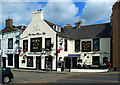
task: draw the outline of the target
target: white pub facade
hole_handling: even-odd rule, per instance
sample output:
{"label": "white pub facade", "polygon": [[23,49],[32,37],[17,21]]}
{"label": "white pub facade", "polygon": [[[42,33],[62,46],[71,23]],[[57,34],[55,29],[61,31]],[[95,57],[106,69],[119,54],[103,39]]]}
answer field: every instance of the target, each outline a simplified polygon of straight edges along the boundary
{"label": "white pub facade", "polygon": [[112,29],[111,28],[110,23],[106,23],[94,25],[82,26],[81,25],[80,21],[77,22],[75,27],[70,26],[70,25],[63,28],[59,26],[49,22],[46,20],[44,20],[43,14],[42,10],[37,11],[39,12],[32,13],[32,20],[20,37],[20,44],[21,52],[19,56],[19,68],[38,69],[44,70],[48,69],[57,71],[57,68],[61,67],[66,68],[71,68],[71,67],[75,68],[81,66],[79,65],[83,66],[83,64],[85,64],[89,66],[98,66],[111,61],[111,36]]}

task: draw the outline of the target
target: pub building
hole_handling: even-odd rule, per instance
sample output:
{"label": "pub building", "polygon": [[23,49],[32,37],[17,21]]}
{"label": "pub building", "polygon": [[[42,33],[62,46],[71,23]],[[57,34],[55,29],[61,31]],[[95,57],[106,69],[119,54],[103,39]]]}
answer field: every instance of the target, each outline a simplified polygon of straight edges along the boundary
{"label": "pub building", "polygon": [[111,34],[112,30],[111,23],[105,23],[93,25],[83,26],[81,26],[81,21],[79,20],[75,23],[75,27],[73,27],[69,24],[68,24],[63,28],[46,20],[44,20],[43,13],[43,12],[41,9],[37,11],[39,12],[32,13],[32,20],[20,37],[20,44],[21,52],[19,58],[19,68],[38,69],[45,70],[47,69],[55,71],[61,71],[60,67],[61,68],[66,68],[64,69],[71,68],[75,68],[79,66],[79,65],[83,66],[83,64],[87,64],[85,65],[90,66],[98,67],[98,66],[108,62],[111,62],[111,37],[112,35]]}
{"label": "pub building", "polygon": [[47,69],[52,70],[54,70],[52,71],[57,70],[57,36],[58,38],[57,32],[60,32],[61,27],[57,25],[51,23],[46,20],[44,20],[43,16],[43,12],[40,8],[40,10],[37,11],[39,12],[32,13],[32,19],[30,23],[26,29],[22,34],[20,37],[20,44],[21,52],[19,57],[19,61],[20,67],[18,68],[38,69],[45,70]]}

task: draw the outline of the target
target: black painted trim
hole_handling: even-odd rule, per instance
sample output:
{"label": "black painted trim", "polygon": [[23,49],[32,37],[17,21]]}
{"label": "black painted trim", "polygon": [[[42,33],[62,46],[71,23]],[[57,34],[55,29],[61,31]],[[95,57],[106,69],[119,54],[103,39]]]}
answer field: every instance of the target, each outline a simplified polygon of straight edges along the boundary
{"label": "black painted trim", "polygon": [[56,34],[56,72],[57,70],[57,64],[58,52],[57,53],[58,45],[58,34]]}

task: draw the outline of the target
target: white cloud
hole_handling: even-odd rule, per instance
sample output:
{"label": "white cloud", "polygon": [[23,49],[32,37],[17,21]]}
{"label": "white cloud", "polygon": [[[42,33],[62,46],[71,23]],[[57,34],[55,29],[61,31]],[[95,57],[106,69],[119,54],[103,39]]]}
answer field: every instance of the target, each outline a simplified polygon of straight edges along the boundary
{"label": "white cloud", "polygon": [[[54,23],[61,24],[65,24],[63,25],[68,24],[74,24],[76,20],[78,20],[79,17],[76,17],[76,16],[78,12],[78,7],[76,7],[74,3],[70,0],[66,0],[66,2],[51,2],[47,3],[46,7],[42,10],[44,10],[45,19],[46,19]],[[49,0],[51,1],[53,0]],[[71,2],[68,2],[69,1]]]}
{"label": "white cloud", "polygon": [[38,11],[37,10],[38,8],[42,8],[42,5],[35,2],[34,3],[28,2],[3,2],[2,5],[2,21],[4,25],[2,26],[5,26],[5,20],[9,18],[12,18],[13,20],[13,24],[16,25],[28,25],[28,24],[30,21],[32,17],[32,12]]}
{"label": "white cloud", "polygon": [[92,0],[87,0],[87,1],[84,8],[82,13],[81,18],[83,22],[83,25],[90,24],[92,24],[99,21],[109,21],[110,20],[110,16],[112,12],[112,7],[116,0],[104,0],[104,2],[89,2]]}

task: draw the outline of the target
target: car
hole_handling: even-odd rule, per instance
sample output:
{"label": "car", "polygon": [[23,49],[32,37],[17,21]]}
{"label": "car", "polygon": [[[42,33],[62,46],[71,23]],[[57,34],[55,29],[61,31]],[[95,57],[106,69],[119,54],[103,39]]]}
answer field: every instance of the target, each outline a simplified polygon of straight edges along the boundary
{"label": "car", "polygon": [[9,83],[11,80],[11,78],[12,80],[14,76],[10,68],[2,68],[2,82],[5,83]]}

